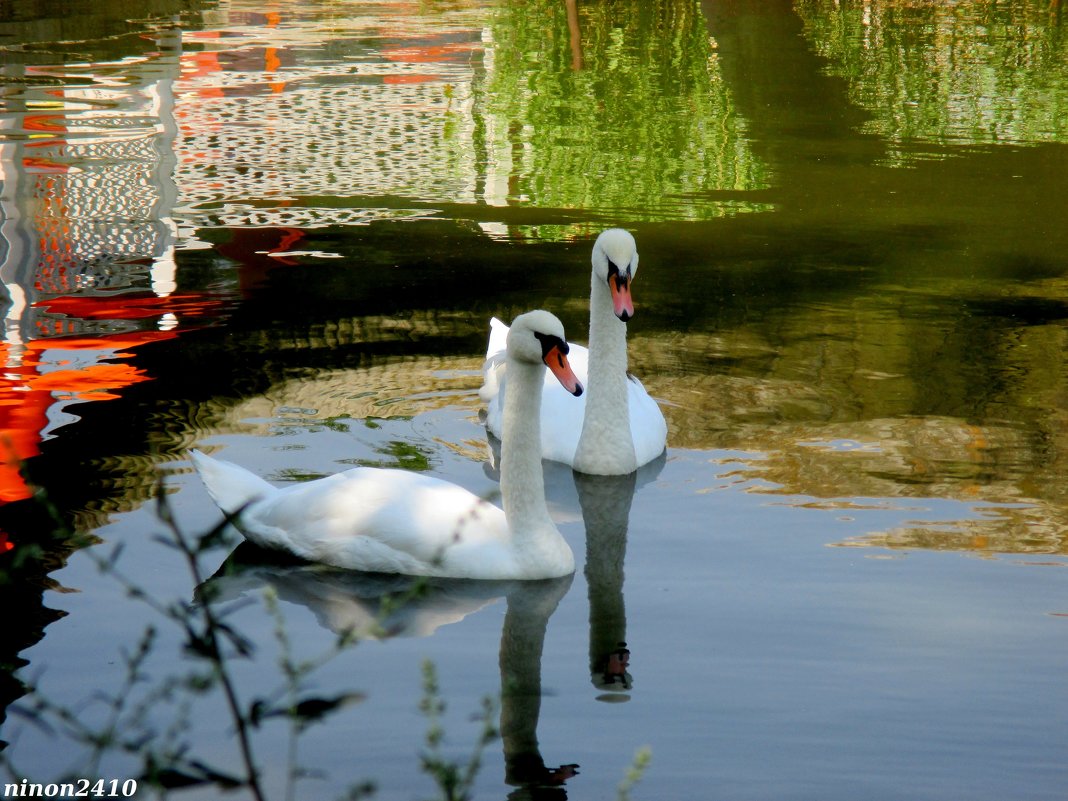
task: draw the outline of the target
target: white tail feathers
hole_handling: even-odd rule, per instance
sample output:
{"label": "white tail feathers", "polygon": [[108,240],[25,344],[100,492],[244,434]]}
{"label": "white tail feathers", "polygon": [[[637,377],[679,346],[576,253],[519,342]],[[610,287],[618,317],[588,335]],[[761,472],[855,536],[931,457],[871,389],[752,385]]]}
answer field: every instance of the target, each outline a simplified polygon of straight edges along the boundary
{"label": "white tail feathers", "polygon": [[478,392],[481,402],[487,403],[499,393],[500,378],[505,369],[507,338],[510,327],[495,317],[490,320],[490,333],[486,359],[483,368],[484,383]]}
{"label": "white tail feathers", "polygon": [[494,316],[490,321],[490,333],[486,355],[487,358],[498,352],[502,352],[506,350],[509,326]]}
{"label": "white tail feathers", "polygon": [[190,454],[194,465],[207,489],[209,494],[222,511],[228,514],[233,514],[249,504],[278,491],[273,485],[249,471],[232,463],[211,458],[194,449]]}

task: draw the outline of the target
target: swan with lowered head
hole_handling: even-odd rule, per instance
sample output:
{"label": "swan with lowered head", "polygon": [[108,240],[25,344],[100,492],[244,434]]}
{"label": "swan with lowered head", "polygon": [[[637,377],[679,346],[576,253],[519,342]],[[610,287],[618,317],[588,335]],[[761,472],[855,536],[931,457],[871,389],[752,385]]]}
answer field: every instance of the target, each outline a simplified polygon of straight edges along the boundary
{"label": "swan with lowered head", "polygon": [[[563,392],[555,382],[545,381],[542,388],[541,437],[543,458],[568,464],[578,472],[605,475],[627,474],[658,457],[666,448],[667,424],[659,406],[637,379],[627,373],[626,322],[633,317],[634,309],[630,289],[637,270],[638,256],[633,235],[622,229],[608,229],[598,236],[592,251],[589,347],[571,346],[571,364],[580,381],[587,387],[587,395],[577,401]],[[504,441],[503,414],[507,396],[518,388],[511,385],[505,351],[508,326],[495,318],[491,322],[491,331],[480,398],[487,403],[486,426],[491,433]]]}
{"label": "swan with lowered head", "polygon": [[282,550],[307,560],[362,571],[477,579],[541,579],[568,575],[575,569],[572,551],[552,521],[546,507],[539,447],[540,388],[547,365],[569,394],[580,395],[583,389],[569,365],[563,327],[556,317],[546,311],[534,311],[516,317],[507,336],[506,359],[514,390],[505,402],[500,484],[503,510],[463,488],[439,479],[400,470],[360,467],[314,481],[279,489],[243,468],[193,452],[192,459],[212,498],[229,515],[240,511],[238,524],[247,539],[261,546]]}

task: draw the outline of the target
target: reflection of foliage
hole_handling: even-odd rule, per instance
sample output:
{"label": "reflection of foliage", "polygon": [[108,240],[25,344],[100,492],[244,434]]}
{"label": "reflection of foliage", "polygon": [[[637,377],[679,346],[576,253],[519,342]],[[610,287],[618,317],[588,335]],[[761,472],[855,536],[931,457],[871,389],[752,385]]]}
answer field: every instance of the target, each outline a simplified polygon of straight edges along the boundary
{"label": "reflection of foliage", "polygon": [[[375,448],[375,452],[387,458],[379,459],[348,459],[338,460],[343,464],[384,468],[396,468],[420,472],[430,470],[432,466],[432,452],[405,441],[393,440],[380,447]],[[307,482],[325,478],[327,474],[290,468],[279,471],[274,480],[288,482]]]}
{"label": "reflection of foliage", "polygon": [[380,460],[366,459],[343,460],[344,463],[372,467],[378,467],[397,468],[414,471],[428,471],[431,467],[430,452],[408,442],[394,440],[381,447],[376,448],[375,452],[390,458]]}
{"label": "reflection of foliage", "polygon": [[290,469],[279,470],[276,480],[280,481],[300,483],[318,480],[325,478],[328,474],[319,472]]}
{"label": "reflection of foliage", "polygon": [[897,0],[840,3],[829,0],[798,0],[796,7],[805,22],[813,45],[833,62],[833,70],[849,80],[854,101],[876,114],[871,130],[892,140],[924,139],[972,143],[1065,141],[1068,137],[1068,40],[1063,36],[1056,5],[1046,0],[1017,0],[1013,2],[913,2]]}
{"label": "reflection of foliage", "polygon": [[[1068,428],[1065,309],[1068,281],[1060,276],[1046,280],[983,279],[973,275],[958,279],[926,276],[903,287],[886,282],[871,290],[791,306],[787,301],[726,331],[700,332],[632,340],[630,358],[653,394],[669,401],[665,408],[674,447],[758,452],[730,480],[769,483],[758,491],[804,498],[803,504],[829,509],[853,499],[904,498],[936,499],[940,515],[954,504],[952,530],[929,536],[932,527],[919,516],[905,528],[862,540],[920,547],[941,547],[1016,553],[1068,554]],[[1018,504],[981,512],[986,504]]]}
{"label": "reflection of foliage", "polygon": [[[733,111],[698,4],[673,0],[578,3],[578,31],[569,27],[565,4],[556,0],[501,4],[491,24],[494,41],[485,87],[475,95],[485,121],[485,145],[490,166],[486,192],[497,202],[628,212],[633,217],[697,219],[723,215],[725,206],[693,194],[708,190],[747,190],[763,185],[763,172],[745,146],[740,121]],[[495,186],[494,170],[501,176]]]}

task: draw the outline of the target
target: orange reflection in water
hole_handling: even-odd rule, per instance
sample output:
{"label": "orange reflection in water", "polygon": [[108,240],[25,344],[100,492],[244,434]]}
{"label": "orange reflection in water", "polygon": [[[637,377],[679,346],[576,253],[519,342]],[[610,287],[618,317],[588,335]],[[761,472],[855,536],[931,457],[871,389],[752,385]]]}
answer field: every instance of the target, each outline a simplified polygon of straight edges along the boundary
{"label": "orange reflection in water", "polygon": [[[225,298],[194,293],[177,293],[166,297],[147,293],[126,293],[109,296],[68,296],[39,301],[34,307],[57,317],[41,317],[37,322],[39,337],[22,344],[0,343],[0,358],[5,366],[0,378],[0,442],[4,443],[0,466],[0,503],[26,499],[33,494],[21,475],[20,463],[39,454],[39,447],[53,421],[54,413],[72,403],[119,399],[118,389],[153,379],[144,370],[124,360],[132,359],[134,349],[145,344],[173,339],[199,319],[217,316]],[[72,333],[76,320],[160,320],[159,328],[98,335],[79,335]]]}

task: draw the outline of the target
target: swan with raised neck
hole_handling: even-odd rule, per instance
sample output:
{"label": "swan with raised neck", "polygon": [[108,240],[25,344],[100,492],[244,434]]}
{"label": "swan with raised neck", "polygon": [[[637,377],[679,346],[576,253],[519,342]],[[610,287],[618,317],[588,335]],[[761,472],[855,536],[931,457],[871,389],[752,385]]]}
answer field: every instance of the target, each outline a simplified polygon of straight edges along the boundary
{"label": "swan with raised neck", "polygon": [[[659,406],[636,378],[628,374],[627,323],[634,315],[631,287],[637,273],[638,255],[633,235],[618,227],[601,232],[592,248],[589,348],[571,345],[571,364],[588,392],[577,400],[564,393],[553,381],[544,382],[541,421],[542,455],[545,459],[562,462],[583,473],[610,475],[627,474],[658,457],[666,448],[667,425]],[[508,395],[508,371],[503,357],[507,326],[493,318],[481,397],[486,403],[486,429],[503,441],[503,406]]]}
{"label": "swan with raised neck", "polygon": [[633,236],[623,229],[608,229],[597,238],[592,255],[589,338],[588,393],[581,432],[572,466],[578,472],[603,475],[631,473],[639,467],[631,428],[628,391],[627,321],[633,317],[634,311],[630,288],[637,271],[638,256]]}
{"label": "swan with raised neck", "polygon": [[246,538],[260,546],[283,550],[304,559],[354,570],[477,579],[541,579],[568,575],[574,571],[574,554],[549,516],[545,502],[539,444],[540,390],[547,365],[569,394],[581,395],[582,389],[566,358],[569,350],[560,321],[547,311],[533,311],[515,318],[507,338],[507,365],[514,384],[504,407],[505,442],[502,447],[501,490],[503,510],[453,483],[403,470],[360,467],[310,482],[279,489],[243,468],[193,452],[192,459],[214,501],[228,514],[239,514],[238,525]]}

